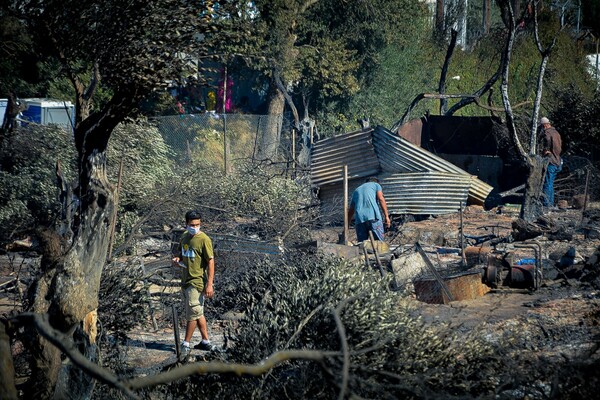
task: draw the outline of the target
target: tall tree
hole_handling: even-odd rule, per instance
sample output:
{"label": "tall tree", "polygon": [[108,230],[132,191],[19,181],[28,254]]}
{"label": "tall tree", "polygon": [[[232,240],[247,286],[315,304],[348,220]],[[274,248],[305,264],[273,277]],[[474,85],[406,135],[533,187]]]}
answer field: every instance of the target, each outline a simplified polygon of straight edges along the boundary
{"label": "tall tree", "polygon": [[[38,313],[47,313],[53,327],[75,339],[84,355],[93,361],[98,357],[94,339],[81,323],[86,319],[93,324],[98,302],[100,278],[107,256],[109,223],[116,211],[114,205],[114,188],[106,177],[106,152],[110,137],[116,125],[136,111],[139,101],[169,80],[181,76],[188,67],[189,55],[204,54],[210,45],[212,17],[206,10],[206,3],[183,0],[19,0],[2,2],[3,10],[24,22],[45,55],[59,60],[63,72],[70,80],[76,94],[76,109],[74,141],[78,156],[78,180],[75,188],[62,187],[74,196],[65,196],[72,219],[63,221],[57,230],[48,230],[44,235],[45,249],[35,287],[31,288],[29,310]],[[27,398],[89,398],[93,389],[91,381],[69,364],[62,362],[59,351],[38,335],[31,334],[28,346],[32,353],[32,371],[31,384],[27,386]],[[100,84],[111,93],[109,100],[95,111],[89,107]]]}
{"label": "tall tree", "polygon": [[[237,14],[247,17],[240,25],[250,26],[254,35],[252,52],[261,62],[269,83],[268,114],[282,114],[287,103],[291,111],[297,128],[300,124],[301,114],[303,119],[309,119],[311,112],[325,98],[334,98],[353,94],[358,90],[361,78],[367,79],[377,62],[376,55],[379,49],[392,42],[408,38],[411,33],[409,21],[423,12],[422,4],[415,0],[377,0],[368,2],[357,0],[260,0],[252,3],[253,12]],[[278,145],[278,129],[270,129],[264,137],[261,152],[262,157],[268,158],[273,156]],[[240,53],[248,54],[247,48]],[[245,8],[248,3],[242,2]]]}
{"label": "tall tree", "polygon": [[[538,26],[537,0],[532,0],[527,3],[527,8],[524,15],[519,19],[522,21],[529,20],[533,22],[533,36],[541,58],[539,66],[535,100],[532,113],[529,137],[529,145],[527,150],[522,144],[518,134],[509,93],[509,72],[512,53],[518,28],[515,3],[509,0],[497,0],[501,8],[503,20],[507,29],[507,37],[502,55],[501,78],[501,85],[502,101],[504,106],[507,126],[516,152],[523,160],[529,171],[525,189],[524,202],[521,211],[521,217],[528,221],[536,220],[542,214],[541,201],[543,180],[546,165],[544,161],[537,153],[537,134],[539,109],[542,97],[544,77],[550,55],[557,41],[558,35],[563,28],[562,23],[544,48],[540,38]],[[561,15],[558,20],[562,21]]]}

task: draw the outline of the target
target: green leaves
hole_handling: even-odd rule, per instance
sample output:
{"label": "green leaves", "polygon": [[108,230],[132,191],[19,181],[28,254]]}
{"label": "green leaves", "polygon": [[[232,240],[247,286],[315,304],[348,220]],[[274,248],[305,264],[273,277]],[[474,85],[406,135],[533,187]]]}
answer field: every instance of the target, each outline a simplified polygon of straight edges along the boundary
{"label": "green leaves", "polygon": [[[20,2],[18,10],[23,12],[23,18],[29,23],[29,28],[40,42],[47,44],[46,53],[56,55],[62,62],[67,71],[76,68],[76,64],[89,66],[99,62],[102,83],[113,88],[125,87],[136,88],[140,93],[149,91],[156,87],[164,86],[167,80],[177,78],[187,70],[189,60],[205,52],[210,45],[213,20],[199,17],[207,10],[203,3],[184,0],[161,0],[101,1],[47,0]],[[202,42],[195,39],[198,34],[204,34]]]}

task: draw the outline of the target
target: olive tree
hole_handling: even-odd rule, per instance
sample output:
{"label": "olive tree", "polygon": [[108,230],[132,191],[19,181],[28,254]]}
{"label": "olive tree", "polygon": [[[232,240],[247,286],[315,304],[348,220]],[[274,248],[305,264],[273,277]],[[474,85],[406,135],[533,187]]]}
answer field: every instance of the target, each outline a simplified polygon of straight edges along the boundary
{"label": "olive tree", "polygon": [[[77,159],[76,184],[73,188],[65,182],[62,188],[69,211],[56,229],[51,229],[35,286],[31,288],[28,310],[48,315],[52,327],[77,341],[82,353],[90,360],[97,360],[97,350],[93,338],[81,322],[87,318],[91,326],[97,308],[101,274],[107,258],[109,225],[115,212],[114,197],[115,188],[107,178],[107,146],[115,127],[135,112],[140,101],[155,89],[187,72],[191,55],[206,54],[211,43],[214,12],[207,13],[205,3],[185,0],[80,1],[68,0],[3,1],[2,6],[25,24],[46,56],[58,60],[64,73],[74,87],[76,110],[73,136]],[[61,360],[60,352],[45,339],[32,333],[26,345],[32,354],[31,384],[27,386],[28,397],[88,398],[93,390],[93,382]],[[91,105],[99,86],[110,93],[109,99],[92,110]]]}

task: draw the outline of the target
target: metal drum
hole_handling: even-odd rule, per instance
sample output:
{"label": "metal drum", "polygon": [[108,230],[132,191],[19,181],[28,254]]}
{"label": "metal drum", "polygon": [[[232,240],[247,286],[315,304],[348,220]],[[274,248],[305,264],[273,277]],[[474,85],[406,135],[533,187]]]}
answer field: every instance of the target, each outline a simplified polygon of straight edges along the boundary
{"label": "metal drum", "polygon": [[522,265],[512,265],[510,273],[510,287],[517,288],[531,288],[535,287],[535,265],[527,264]]}

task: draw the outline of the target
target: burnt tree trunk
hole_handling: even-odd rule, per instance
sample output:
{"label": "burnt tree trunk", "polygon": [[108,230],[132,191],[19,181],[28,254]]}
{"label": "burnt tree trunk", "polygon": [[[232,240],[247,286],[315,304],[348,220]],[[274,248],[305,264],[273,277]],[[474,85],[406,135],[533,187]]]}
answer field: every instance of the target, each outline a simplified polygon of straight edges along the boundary
{"label": "burnt tree trunk", "polygon": [[527,160],[528,172],[528,177],[525,186],[525,191],[523,203],[519,217],[528,222],[532,222],[538,219],[543,213],[542,202],[543,190],[543,186],[547,165],[547,160],[539,156],[528,156]]}
{"label": "burnt tree trunk", "polygon": [[273,78],[269,88],[269,102],[267,114],[269,118],[268,117],[267,125],[264,130],[262,135],[257,157],[262,160],[275,158],[280,141],[280,128],[281,126],[279,117],[283,114],[285,103],[285,99],[283,93],[278,88]]}
{"label": "burnt tree trunk", "polygon": [[2,399],[11,400],[16,400],[18,397],[15,382],[15,373],[14,369],[10,339],[4,322],[0,320],[0,396]]}
{"label": "burnt tree trunk", "polygon": [[[78,202],[71,202],[70,206],[76,207],[76,218],[73,223],[73,238],[68,242],[56,232],[48,231],[42,241],[44,248],[40,269],[40,275],[29,293],[30,301],[29,311],[48,314],[52,326],[71,337],[81,352],[89,359],[96,362],[98,352],[95,341],[88,329],[84,329],[83,322],[86,316],[94,316],[97,308],[101,274],[106,261],[109,242],[109,224],[115,211],[114,202],[114,188],[107,179],[106,168],[106,147],[112,131],[130,110],[133,102],[131,94],[121,96],[117,94],[103,110],[85,119],[75,128],[75,142],[79,156],[79,185],[75,192],[78,196]],[[46,340],[34,333],[30,333],[28,346],[32,353],[31,367],[32,371],[31,384],[27,386],[27,398],[91,399],[94,381],[67,361],[62,362],[60,352]]]}
{"label": "burnt tree trunk", "polygon": [[482,24],[482,28],[483,34],[487,35],[488,34],[490,33],[491,21],[491,7],[492,3],[491,0],[483,0]]}
{"label": "burnt tree trunk", "polygon": [[539,28],[536,2],[531,2],[532,7],[534,26],[534,34],[536,45],[541,57],[539,68],[536,90],[536,95],[532,117],[530,135],[530,154],[537,154],[537,134],[539,111],[540,111],[543,88],[544,77],[551,53],[557,42],[558,36],[564,27],[561,20],[561,25],[548,46],[544,48],[542,45],[539,33]]}
{"label": "burnt tree trunk", "polygon": [[445,24],[445,0],[436,0],[436,4],[435,27],[435,35],[440,39],[443,35]]}

